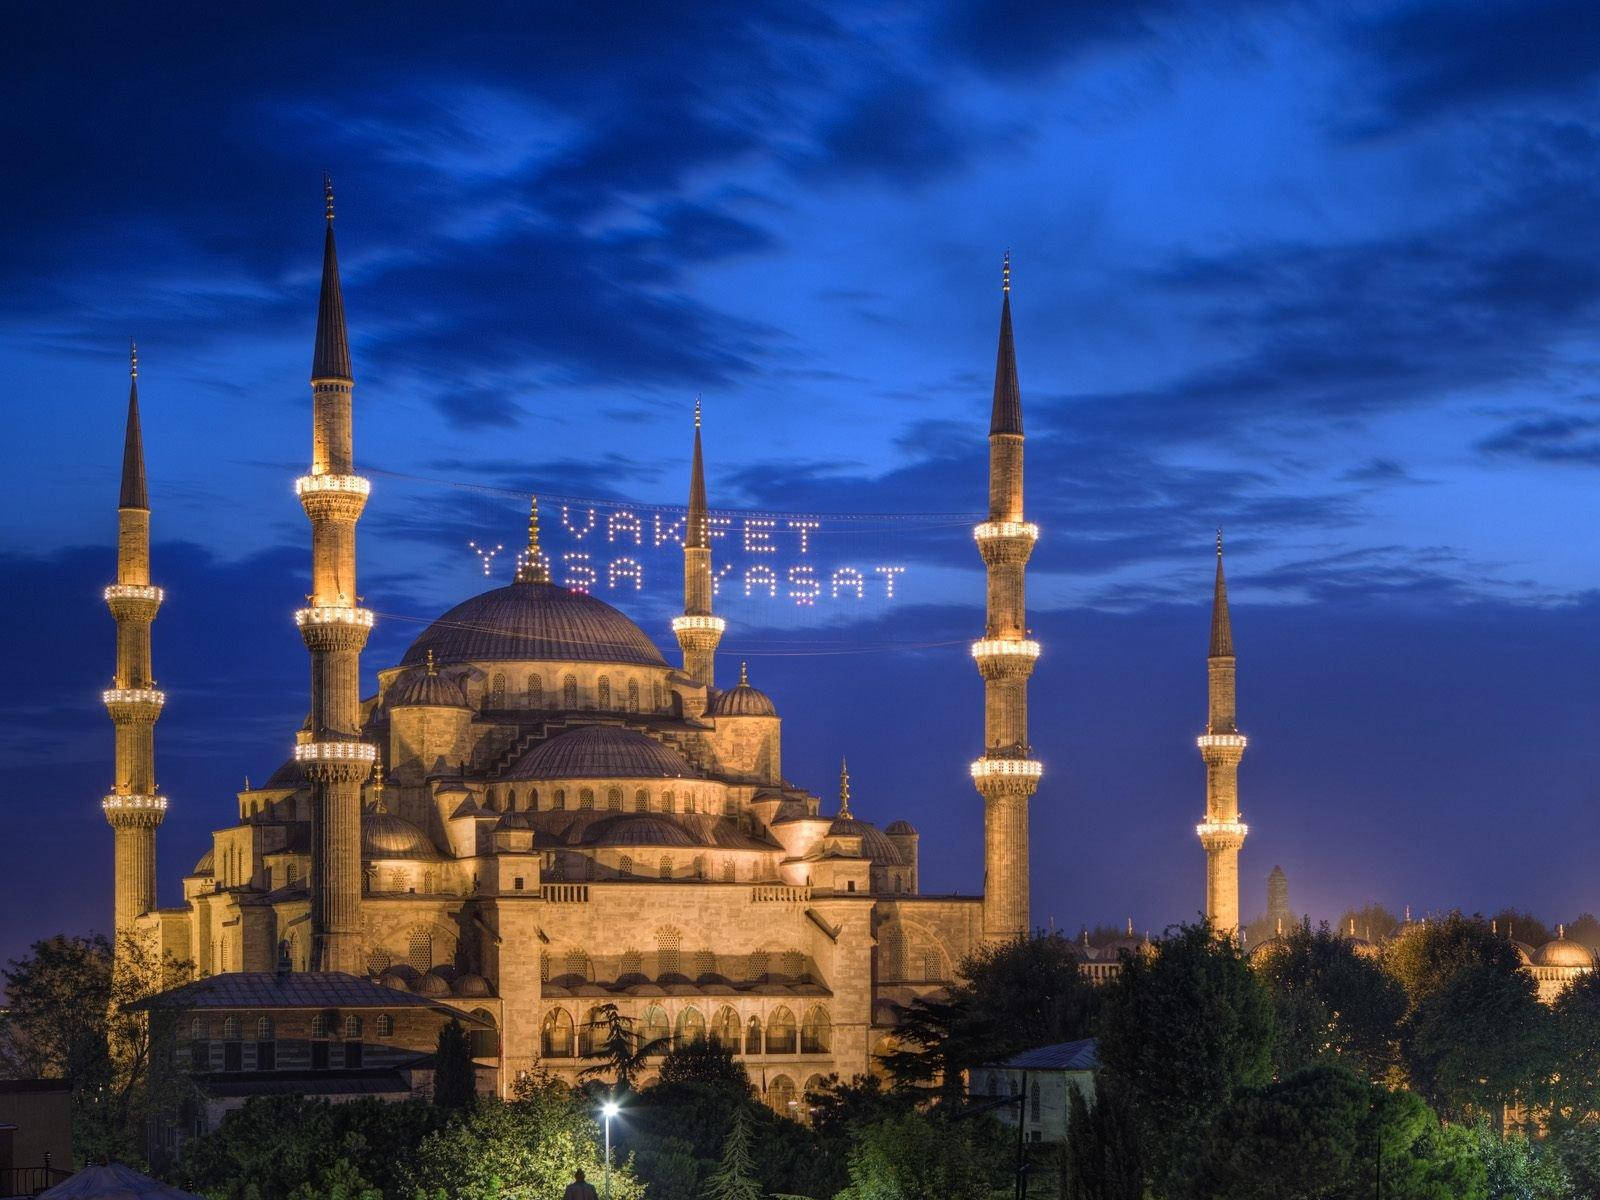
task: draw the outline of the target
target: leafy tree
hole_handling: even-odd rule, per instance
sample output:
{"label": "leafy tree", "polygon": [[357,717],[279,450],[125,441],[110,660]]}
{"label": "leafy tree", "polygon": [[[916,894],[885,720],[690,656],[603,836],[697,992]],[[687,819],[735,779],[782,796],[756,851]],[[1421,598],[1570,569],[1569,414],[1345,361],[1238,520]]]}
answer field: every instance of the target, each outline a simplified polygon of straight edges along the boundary
{"label": "leafy tree", "polygon": [[468,1037],[459,1020],[453,1018],[439,1030],[436,1049],[433,1102],[443,1108],[457,1110],[466,1109],[472,1105],[476,1097],[475,1071]]}
{"label": "leafy tree", "polygon": [[1357,908],[1346,909],[1340,916],[1335,926],[1336,932],[1347,933],[1354,921],[1356,935],[1376,944],[1392,938],[1402,928],[1399,919],[1383,905],[1373,902]]}
{"label": "leafy tree", "polygon": [[445,1111],[422,1101],[389,1102],[369,1099],[334,1105],[322,1100],[288,1096],[250,1099],[240,1108],[226,1114],[215,1130],[187,1143],[173,1174],[181,1186],[204,1193],[212,1200],[321,1200],[328,1196],[350,1200],[409,1200],[411,1193],[405,1181],[405,1162],[418,1144],[448,1121]]}
{"label": "leafy tree", "polygon": [[[408,1163],[410,1194],[420,1200],[543,1200],[560,1195],[578,1168],[598,1184],[604,1169],[600,1147],[601,1133],[589,1107],[566,1088],[554,1085],[524,1089],[527,1098],[506,1102],[481,1098],[470,1111],[423,1139]],[[644,1188],[628,1161],[618,1162],[615,1156],[610,1170],[613,1200],[643,1200]]]}
{"label": "leafy tree", "polygon": [[1174,1195],[1252,1200],[1349,1200],[1379,1194],[1394,1200],[1477,1200],[1483,1196],[1483,1168],[1470,1147],[1442,1133],[1427,1107],[1411,1094],[1390,1092],[1338,1066],[1317,1066],[1263,1088],[1242,1091],[1222,1114],[1218,1124],[1223,1135],[1211,1140],[1189,1179]]}
{"label": "leafy tree", "polygon": [[743,1064],[735,1058],[733,1048],[713,1040],[700,1038],[689,1041],[670,1050],[662,1059],[658,1078],[661,1084],[700,1083],[726,1086],[741,1095],[749,1095],[752,1090],[748,1075]]}
{"label": "leafy tree", "polygon": [[1560,1123],[1575,1123],[1600,1119],[1600,973],[1589,972],[1577,979],[1558,996],[1552,1008],[1557,1068],[1552,1085],[1553,1119]]}
{"label": "leafy tree", "polygon": [[959,1103],[964,1093],[963,1072],[973,1061],[973,1051],[966,1038],[968,1011],[965,1001],[934,996],[915,997],[909,1004],[895,1007],[894,1048],[880,1057],[880,1062],[898,1087],[925,1097],[937,1097],[947,1103]]}
{"label": "leafy tree", "polygon": [[762,1190],[755,1174],[750,1144],[751,1138],[750,1120],[746,1109],[742,1107],[735,1113],[732,1125],[724,1145],[720,1163],[709,1179],[705,1194],[708,1200],[762,1200]]}
{"label": "leafy tree", "polygon": [[1600,952],[1600,918],[1589,912],[1584,912],[1575,920],[1567,924],[1565,932],[1568,939],[1578,942],[1593,951]]}
{"label": "leafy tree", "polygon": [[609,1075],[617,1087],[624,1090],[630,1089],[633,1081],[646,1067],[648,1059],[664,1050],[671,1040],[667,1038],[647,1040],[635,1030],[635,1019],[621,1013],[613,1002],[599,1007],[590,1026],[602,1035],[594,1042],[594,1051],[585,1058],[597,1061],[596,1065],[585,1068],[579,1073],[582,1079],[600,1079]]}
{"label": "leafy tree", "polygon": [[1553,1144],[1533,1141],[1518,1132],[1503,1136],[1483,1122],[1479,1122],[1465,1131],[1474,1152],[1485,1168],[1486,1177],[1485,1200],[1567,1200],[1576,1194],[1569,1191],[1567,1175]]}
{"label": "leafy tree", "polygon": [[1145,1173],[1137,1119],[1124,1089],[1104,1071],[1096,1076],[1094,1103],[1089,1105],[1080,1089],[1072,1089],[1067,1141],[1061,1157],[1061,1195],[1064,1200],[1143,1200]]}
{"label": "leafy tree", "polygon": [[811,1130],[814,1141],[817,1183],[814,1189],[818,1194],[830,1196],[847,1186],[849,1154],[860,1131],[868,1126],[905,1115],[915,1109],[917,1102],[915,1094],[905,1089],[888,1089],[877,1076],[867,1075],[844,1081],[832,1075],[815,1090],[808,1092],[806,1102],[811,1114]]}
{"label": "leafy tree", "polygon": [[1555,931],[1530,912],[1507,906],[1495,913],[1491,919],[1491,928],[1501,936],[1511,938],[1536,948],[1555,938]]}
{"label": "leafy tree", "polygon": [[997,1184],[1009,1183],[1013,1169],[1006,1156],[1003,1137],[997,1138],[976,1119],[953,1122],[935,1115],[913,1112],[862,1129],[849,1161],[850,1184],[835,1200],[970,1200],[988,1196]]}
{"label": "leafy tree", "polygon": [[1373,961],[1356,953],[1349,941],[1323,926],[1316,932],[1300,926],[1252,961],[1272,992],[1277,1033],[1274,1048],[1275,1073],[1280,1079],[1310,1065],[1341,1063],[1374,1081],[1384,1079],[1393,1062],[1399,1022],[1406,1012],[1406,994],[1398,982]]}
{"label": "leafy tree", "polygon": [[1424,999],[1445,985],[1456,972],[1470,966],[1489,965],[1506,974],[1515,974],[1520,970],[1521,958],[1505,935],[1492,932],[1487,922],[1480,917],[1465,917],[1458,910],[1441,919],[1409,926],[1384,949],[1384,964],[1406,990],[1409,1009],[1414,1010]]}
{"label": "leafy tree", "polygon": [[1574,1199],[1600,1196],[1600,1124],[1590,1122],[1564,1129],[1556,1142],[1557,1153],[1568,1178],[1570,1194]]}
{"label": "leafy tree", "polygon": [[1198,1147],[1207,1141],[1210,1120],[1242,1090],[1265,1084],[1270,1077],[1273,1018],[1271,994],[1249,966],[1235,940],[1215,938],[1209,923],[1181,927],[1157,944],[1153,955],[1128,958],[1118,979],[1106,987],[1106,1005],[1101,1024],[1099,1056],[1106,1069],[1126,1088],[1142,1132],[1150,1176],[1157,1194],[1179,1194]]}

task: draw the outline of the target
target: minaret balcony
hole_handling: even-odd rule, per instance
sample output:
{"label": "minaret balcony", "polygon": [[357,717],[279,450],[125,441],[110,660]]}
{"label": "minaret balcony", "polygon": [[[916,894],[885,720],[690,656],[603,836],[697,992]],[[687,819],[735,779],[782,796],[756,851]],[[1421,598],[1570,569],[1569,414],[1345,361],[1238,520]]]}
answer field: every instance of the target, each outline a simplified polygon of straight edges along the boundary
{"label": "minaret balcony", "polygon": [[719,636],[725,631],[726,622],[723,618],[713,615],[683,615],[672,618],[671,627],[675,635],[687,632],[713,632]]}
{"label": "minaret balcony", "polygon": [[374,615],[371,610],[347,605],[302,608],[296,611],[295,620],[307,649],[314,653],[325,652],[358,651],[364,646],[374,623]]}
{"label": "minaret balcony", "polygon": [[1209,749],[1236,749],[1240,751],[1244,750],[1247,745],[1247,739],[1244,735],[1235,733],[1227,734],[1208,734],[1197,736],[1196,745],[1203,751]]}
{"label": "minaret balcony", "polygon": [[312,625],[324,625],[335,624],[353,626],[369,629],[374,625],[374,614],[370,609],[348,606],[315,606],[296,610],[295,623],[302,628]]}
{"label": "minaret balcony", "polygon": [[102,691],[102,700],[115,723],[127,723],[140,720],[154,721],[160,715],[165,701],[164,692],[154,688],[113,688]]}
{"label": "minaret balcony", "polygon": [[974,761],[971,765],[970,772],[973,779],[979,781],[991,778],[1016,778],[1036,780],[1042,777],[1043,767],[1040,761],[1025,759],[995,758],[985,757]]}
{"label": "minaret balcony", "polygon": [[363,510],[370,492],[370,481],[361,476],[336,474],[314,474],[298,478],[294,486],[308,518],[314,522],[324,520],[355,522]]}
{"label": "minaret balcony", "polygon": [[295,486],[296,494],[303,498],[309,494],[333,492],[357,495],[364,499],[369,496],[371,487],[370,481],[362,476],[324,473],[303,476],[296,479]]}
{"label": "minaret balcony", "polygon": [[1008,521],[984,522],[974,527],[974,535],[985,563],[989,566],[1026,563],[1039,535],[1039,526],[1030,522]]}
{"label": "minaret balcony", "polygon": [[127,598],[151,601],[159,605],[165,597],[162,587],[151,585],[142,585],[117,583],[107,586],[104,590],[104,598],[108,603],[115,599],[123,599]]}
{"label": "minaret balcony", "polygon": [[103,797],[101,804],[103,812],[108,822],[113,825],[136,826],[153,826],[159,824],[163,818],[168,804],[167,798],[159,795],[115,793]]}
{"label": "minaret balcony", "polygon": [[158,586],[117,583],[107,586],[104,590],[103,596],[115,620],[152,621],[164,598],[164,590]]}
{"label": "minaret balcony", "polygon": [[293,748],[296,763],[309,764],[328,762],[347,762],[373,764],[377,757],[377,747],[368,743],[350,740],[300,742]]}
{"label": "minaret balcony", "polygon": [[1196,825],[1196,832],[1206,851],[1237,849],[1241,846],[1249,831],[1245,823],[1238,821],[1205,821]]}

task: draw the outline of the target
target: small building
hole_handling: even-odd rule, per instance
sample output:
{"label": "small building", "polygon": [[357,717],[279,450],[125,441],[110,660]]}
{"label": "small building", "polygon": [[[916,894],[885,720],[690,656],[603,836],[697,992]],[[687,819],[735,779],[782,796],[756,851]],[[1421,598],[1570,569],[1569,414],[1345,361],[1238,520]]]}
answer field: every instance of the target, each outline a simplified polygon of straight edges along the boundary
{"label": "small building", "polygon": [[1029,1049],[1002,1062],[972,1069],[968,1089],[975,1104],[1015,1096],[1017,1103],[997,1105],[993,1114],[1006,1124],[1015,1124],[1020,1116],[1029,1142],[1063,1142],[1067,1135],[1073,1089],[1083,1093],[1087,1102],[1093,1104],[1095,1072],[1100,1068],[1095,1038]]}

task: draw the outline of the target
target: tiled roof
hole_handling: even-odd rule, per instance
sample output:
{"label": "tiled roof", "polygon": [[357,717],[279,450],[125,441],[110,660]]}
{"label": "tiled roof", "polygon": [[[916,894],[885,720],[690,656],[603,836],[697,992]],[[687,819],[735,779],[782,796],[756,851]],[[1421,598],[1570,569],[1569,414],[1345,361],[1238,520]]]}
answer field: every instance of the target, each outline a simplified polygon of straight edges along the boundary
{"label": "tiled roof", "polygon": [[468,1023],[481,1023],[478,1019],[410,992],[401,992],[365,978],[338,972],[233,972],[209,976],[128,1005],[129,1010],[172,1008],[183,1010],[220,1008],[281,1009],[312,1008],[428,1008],[447,1016],[456,1016]]}
{"label": "tiled roof", "polygon": [[616,778],[695,778],[699,774],[678,751],[643,733],[620,726],[595,725],[576,728],[540,743],[525,754],[502,778],[508,780],[550,780]]}
{"label": "tiled roof", "polygon": [[1012,1069],[1035,1070],[1097,1070],[1100,1066],[1097,1051],[1097,1039],[1089,1038],[1070,1042],[1030,1049],[998,1064],[989,1065]]}

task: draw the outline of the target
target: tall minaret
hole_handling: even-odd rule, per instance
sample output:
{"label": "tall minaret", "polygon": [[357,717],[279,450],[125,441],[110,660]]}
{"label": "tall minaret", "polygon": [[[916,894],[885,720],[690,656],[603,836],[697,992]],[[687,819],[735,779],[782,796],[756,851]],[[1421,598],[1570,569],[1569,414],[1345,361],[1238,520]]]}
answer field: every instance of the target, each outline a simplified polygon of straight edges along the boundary
{"label": "tall minaret", "polygon": [[370,491],[369,481],[353,472],[351,401],[353,382],[333,231],[334,213],[332,183],[326,181],[326,227],[322,282],[311,378],[313,394],[313,439],[311,473],[297,480],[296,488],[312,528],[312,595],[295,616],[311,658],[311,710],[308,728],[302,732],[295,754],[312,784],[311,932],[313,970],[364,973],[360,903],[362,882],[360,825],[361,791],[376,756],[376,747],[360,742],[359,656],[374,621],[371,611],[360,607],[356,584],[355,528]]}
{"label": "tall minaret", "polygon": [[1238,732],[1236,717],[1236,666],[1224,570],[1222,534],[1219,528],[1216,545],[1217,556],[1208,665],[1208,718],[1206,732],[1196,740],[1206,766],[1206,816],[1196,829],[1207,856],[1206,897],[1205,911],[1219,936],[1234,936],[1240,928],[1238,854],[1249,828],[1239,820],[1237,770],[1246,746],[1246,738]]}
{"label": "tall minaret", "polygon": [[1038,526],[1023,520],[1023,430],[1010,305],[1010,255],[1006,253],[1003,270],[1003,297],[990,435],[989,519],[975,528],[975,537],[988,572],[986,636],[971,646],[985,684],[985,754],[971,765],[971,775],[985,805],[985,869],[983,929],[985,939],[995,941],[1026,935],[1030,928],[1028,804],[1042,773],[1042,764],[1032,759],[1027,730],[1027,682],[1040,651],[1038,642],[1027,639],[1024,588],[1025,567],[1038,535]]}
{"label": "tall minaret", "polygon": [[102,697],[115,728],[115,774],[111,791],[102,801],[103,812],[114,833],[114,927],[118,936],[130,930],[135,919],[156,907],[156,830],[164,818],[167,801],[156,789],[153,730],[164,704],[164,694],[156,688],[152,672],[151,627],[163,598],[163,589],[150,584],[149,508],[137,390],[138,363],[136,346],[130,345],[130,385],[119,503],[118,567],[116,580],[103,594],[117,626],[115,677]]}
{"label": "tall minaret", "polygon": [[714,685],[714,663],[716,648],[725,629],[725,621],[712,613],[712,572],[707,501],[703,469],[700,399],[696,397],[694,414],[694,439],[688,513],[685,526],[684,553],[684,614],[672,620],[672,628],[682,649],[684,673],[708,689]]}

